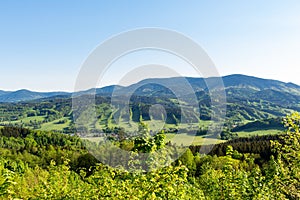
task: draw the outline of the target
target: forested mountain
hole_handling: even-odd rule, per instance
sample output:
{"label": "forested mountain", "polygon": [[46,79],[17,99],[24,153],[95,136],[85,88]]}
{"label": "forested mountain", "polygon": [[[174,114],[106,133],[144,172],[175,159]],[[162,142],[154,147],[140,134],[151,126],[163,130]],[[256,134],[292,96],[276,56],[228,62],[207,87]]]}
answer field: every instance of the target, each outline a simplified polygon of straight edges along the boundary
{"label": "forested mountain", "polygon": [[10,92],[8,91],[6,91],[0,90],[0,96],[6,94]]}
{"label": "forested mountain", "polygon": [[[300,96],[300,86],[296,85],[292,83],[285,83],[280,81],[260,78],[250,76],[235,74],[231,75],[221,77],[223,81],[224,85],[224,89],[229,90],[233,88],[236,89],[245,89],[244,93],[249,91],[246,90],[254,91],[273,90],[288,93],[294,93]],[[130,86],[129,87],[141,88],[141,86],[145,87],[145,85],[149,85],[148,91],[155,90],[156,88],[152,88],[154,83],[160,84],[162,85],[171,86],[175,88],[182,88],[182,77],[176,77],[172,78],[165,78],[147,79],[139,82]],[[185,77],[187,81],[195,91],[195,92],[200,91],[207,90],[207,86],[206,83],[210,83],[212,87],[209,89],[220,89],[218,85],[214,85],[219,78],[213,78],[215,77],[207,78],[199,78]]]}
{"label": "forested mountain", "polygon": [[[300,99],[300,86],[290,83],[286,83],[279,81],[259,78],[243,75],[231,75],[222,77],[228,97],[248,97],[278,102],[280,98],[279,97],[287,102],[293,102]],[[218,84],[216,87],[213,83],[218,79],[213,77],[210,78],[175,77],[171,78],[164,78],[146,79],[132,85],[126,87],[115,85],[107,86],[102,88],[92,89],[75,93],[78,95],[92,93],[96,91],[96,94],[103,95],[110,95],[112,92],[117,91],[121,94],[125,94],[129,91],[135,91],[135,95],[146,96],[168,96],[170,92],[169,86],[173,88],[183,89],[182,82],[181,80],[185,79],[191,86],[195,92],[203,91],[207,91],[207,87],[206,83],[209,82],[212,87],[209,89],[220,89]],[[71,95],[70,93],[64,92],[37,92],[25,90],[12,91],[14,92],[4,91],[0,91],[0,102],[14,102],[25,101],[62,95]]]}
{"label": "forested mountain", "polygon": [[[200,109],[200,120],[206,120],[211,118],[211,100],[206,83],[210,84],[210,90],[217,93],[221,89],[219,84],[217,84],[217,78],[189,78],[175,77],[173,78],[165,78],[147,79],[126,87],[111,86],[107,93],[103,92],[104,89],[97,89],[98,98],[103,97],[109,98],[111,93],[114,92],[114,95],[119,95],[118,99],[123,99],[122,96],[131,95],[131,109],[133,120],[139,121],[140,119],[149,120],[151,117],[148,112],[151,105],[160,104],[164,106],[168,116],[166,122],[174,125],[180,119],[181,115],[180,107],[178,99],[180,95],[188,99],[192,96],[191,92],[195,94],[199,103]],[[281,117],[294,111],[300,111],[300,87],[294,84],[242,75],[230,75],[222,78],[224,83],[224,87],[227,100],[227,119],[234,122]],[[184,85],[186,80],[191,87]],[[175,93],[179,91],[179,96]]]}

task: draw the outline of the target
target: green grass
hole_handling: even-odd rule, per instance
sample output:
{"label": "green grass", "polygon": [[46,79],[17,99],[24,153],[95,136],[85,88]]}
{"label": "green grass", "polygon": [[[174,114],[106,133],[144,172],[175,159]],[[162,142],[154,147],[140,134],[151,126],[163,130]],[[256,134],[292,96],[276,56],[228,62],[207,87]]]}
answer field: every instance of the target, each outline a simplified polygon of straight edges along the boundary
{"label": "green grass", "polygon": [[171,141],[171,143],[178,145],[183,145],[185,146],[193,144],[194,145],[203,145],[216,144],[224,142],[226,142],[226,140],[223,140],[211,138],[205,138],[202,136],[194,136],[186,134],[166,134],[166,142]]}
{"label": "green grass", "polygon": [[43,121],[45,118],[45,116],[33,116],[31,117],[27,117],[23,119],[16,121],[17,122],[21,122],[22,121],[24,123],[29,123],[31,121]]}
{"label": "green grass", "polygon": [[99,142],[104,141],[104,137],[82,137],[81,139],[85,140],[89,140],[90,141],[98,144]]}
{"label": "green grass", "polygon": [[183,129],[194,128],[198,128],[202,126],[204,127],[208,127],[211,123],[214,123],[210,121],[204,121],[202,120],[198,123],[192,123],[180,124],[177,126],[174,124],[165,124],[164,127],[167,128],[178,128],[178,126]]}
{"label": "green grass", "polygon": [[13,121],[5,121],[1,123],[5,124],[9,124],[9,123],[13,124],[26,123],[30,123],[30,121],[43,121],[45,118],[45,116],[34,116],[30,117],[27,117],[19,120]]}
{"label": "green grass", "polygon": [[[171,142],[171,143],[179,146],[184,145],[182,146],[187,146],[192,144],[195,145],[205,145],[216,144],[224,142],[226,142],[226,140],[222,140],[211,138],[205,138],[201,136],[196,136],[194,137],[190,135],[184,134],[166,134],[166,142],[172,141]],[[87,140],[88,140],[92,142],[99,143],[99,142],[104,140],[104,137],[83,137],[80,139]]]}
{"label": "green grass", "polygon": [[[42,124],[40,130],[48,131],[52,131],[54,130],[58,131],[62,131],[62,130],[70,125],[70,119],[66,117],[64,117],[59,119],[46,123]],[[63,120],[66,119],[67,121],[66,123],[62,124],[58,124],[57,122],[61,121],[59,120]]]}
{"label": "green grass", "polygon": [[268,135],[272,135],[277,134],[282,132],[282,130],[276,129],[270,129],[268,130],[255,130],[245,131],[237,132],[239,137],[246,137],[257,136]]}

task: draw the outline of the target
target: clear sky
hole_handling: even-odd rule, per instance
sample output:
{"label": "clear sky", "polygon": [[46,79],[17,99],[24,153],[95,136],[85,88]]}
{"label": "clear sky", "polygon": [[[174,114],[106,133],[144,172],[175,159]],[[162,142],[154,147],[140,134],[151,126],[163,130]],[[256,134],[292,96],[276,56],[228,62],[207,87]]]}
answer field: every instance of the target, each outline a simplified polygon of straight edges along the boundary
{"label": "clear sky", "polygon": [[[109,37],[123,31],[144,27],[159,27],[175,30],[189,36],[202,46],[215,63],[221,75],[236,74],[244,74],[296,83],[300,85],[300,0],[254,0],[250,1],[232,0],[191,0],[187,1],[165,0],[153,0],[149,1],[133,0],[106,1],[94,0],[63,0],[42,1],[34,0],[5,0],[0,2],[0,90],[16,90],[22,88],[39,91],[72,91],[77,75],[84,60],[95,47]],[[114,79],[110,82],[108,77],[106,84],[114,84]]]}

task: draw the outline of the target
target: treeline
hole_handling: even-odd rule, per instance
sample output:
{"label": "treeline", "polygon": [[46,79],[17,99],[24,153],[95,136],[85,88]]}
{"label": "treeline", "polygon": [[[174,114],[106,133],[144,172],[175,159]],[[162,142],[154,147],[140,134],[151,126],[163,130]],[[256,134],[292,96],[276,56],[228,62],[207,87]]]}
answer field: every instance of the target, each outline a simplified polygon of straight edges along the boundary
{"label": "treeline", "polygon": [[236,127],[232,129],[232,132],[235,132],[247,130],[263,130],[276,129],[283,130],[282,119],[283,118],[270,118],[272,119],[268,119],[251,122],[244,125],[241,125]]}
{"label": "treeline", "polygon": [[64,134],[47,132],[39,131],[34,131],[23,128],[17,127],[4,127],[0,129],[0,153],[1,157],[8,158],[12,160],[25,162],[30,166],[35,167],[33,166],[47,167],[53,159],[57,163],[62,164],[66,158],[67,159],[70,160],[70,165],[72,169],[76,169],[79,162],[78,159],[82,159],[82,156],[88,154],[81,139],[80,138]]}
{"label": "treeline", "polygon": [[19,137],[24,138],[29,134],[32,132],[28,129],[22,128],[20,127],[6,126],[2,128],[0,128],[0,136],[11,137],[15,137],[15,138]]}
{"label": "treeline", "polygon": [[281,135],[267,135],[263,136],[259,136],[247,137],[244,138],[242,137],[230,140],[226,142],[213,145],[194,145],[190,146],[190,148],[193,153],[194,154],[199,153],[201,154],[209,152],[209,155],[225,156],[226,154],[226,150],[227,146],[231,146],[236,150],[241,153],[248,153],[259,154],[262,159],[268,160],[272,154],[272,152],[271,141],[275,141],[280,139]]}

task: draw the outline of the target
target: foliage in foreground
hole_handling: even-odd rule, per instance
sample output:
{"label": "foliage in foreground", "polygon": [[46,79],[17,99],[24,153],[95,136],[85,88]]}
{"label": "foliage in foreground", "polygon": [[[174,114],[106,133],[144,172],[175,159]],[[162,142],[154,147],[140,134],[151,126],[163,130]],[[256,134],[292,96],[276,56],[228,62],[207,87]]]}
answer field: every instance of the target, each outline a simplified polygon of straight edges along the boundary
{"label": "foliage in foreground", "polygon": [[[182,155],[178,161],[167,167],[161,168],[147,173],[142,171],[133,173],[127,171],[115,169],[99,164],[91,168],[86,169],[72,163],[70,159],[81,158],[74,155],[70,156],[73,151],[84,152],[79,141],[70,138],[63,140],[58,139],[52,140],[42,133],[36,134],[29,133],[31,140],[25,138],[2,136],[0,167],[0,199],[300,199],[300,186],[299,182],[300,176],[300,114],[294,114],[285,118],[284,122],[287,129],[280,139],[272,143],[273,154],[268,162],[261,166],[256,164],[254,154],[242,154],[233,149],[231,145],[227,147],[225,156],[203,156],[199,154],[193,155],[189,149]],[[61,164],[54,161],[46,162],[41,165],[36,162],[26,162],[33,157],[24,157],[23,144],[24,139],[24,148],[28,145],[36,155],[37,159],[42,156],[39,152],[62,152]],[[15,150],[7,148],[12,144],[20,147],[19,151],[10,153]],[[61,142],[59,148],[54,145]],[[140,140],[138,148],[142,148]],[[56,159],[52,154],[48,154],[52,158]],[[12,142],[7,145],[7,141]]]}

